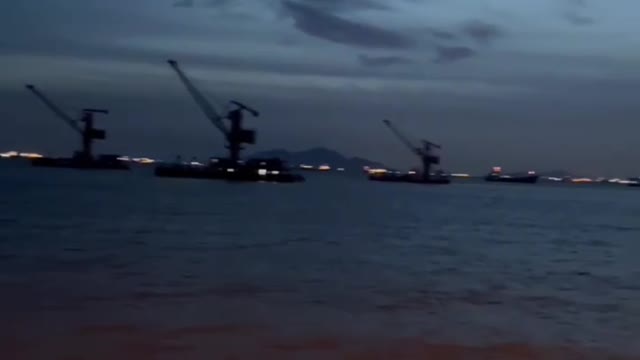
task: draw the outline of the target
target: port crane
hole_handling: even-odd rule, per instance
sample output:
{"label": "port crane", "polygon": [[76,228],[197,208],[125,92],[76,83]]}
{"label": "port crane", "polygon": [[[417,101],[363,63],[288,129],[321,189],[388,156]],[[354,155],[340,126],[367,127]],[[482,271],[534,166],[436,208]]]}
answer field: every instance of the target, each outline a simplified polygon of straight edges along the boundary
{"label": "port crane", "polygon": [[[255,130],[245,129],[242,126],[244,112],[248,112],[255,117],[259,117],[259,112],[252,108],[238,101],[232,100],[228,102],[237,108],[230,111],[224,116],[220,114],[194,85],[191,81],[181,69],[176,60],[168,60],[168,63],[177,74],[183,84],[196,103],[207,117],[219,131],[223,133],[227,142],[227,148],[229,151],[229,159],[235,166],[240,160],[240,151],[243,149],[242,144],[255,144],[256,140],[256,134]],[[227,119],[231,123],[228,127],[223,120]]]}
{"label": "port crane", "polygon": [[[32,84],[29,84],[25,87],[32,92],[37,97],[55,114],[64,121],[75,131],[80,134],[82,141],[82,149],[74,153],[74,158],[84,161],[89,161],[93,160],[93,140],[106,140],[106,131],[102,129],[96,129],[94,126],[94,114],[108,114],[109,110],[101,109],[86,108],[82,110],[82,114],[80,120],[75,120],[47,97],[46,95]],[[83,127],[78,123],[85,123]]]}
{"label": "port crane", "polygon": [[440,162],[440,157],[432,154],[432,148],[441,149],[441,146],[426,140],[421,140],[422,147],[415,146],[405,135],[396,128],[390,120],[385,119],[383,122],[394,134],[397,138],[415,154],[420,158],[422,165],[422,176],[423,180],[428,180],[430,177],[432,165],[438,165]]}

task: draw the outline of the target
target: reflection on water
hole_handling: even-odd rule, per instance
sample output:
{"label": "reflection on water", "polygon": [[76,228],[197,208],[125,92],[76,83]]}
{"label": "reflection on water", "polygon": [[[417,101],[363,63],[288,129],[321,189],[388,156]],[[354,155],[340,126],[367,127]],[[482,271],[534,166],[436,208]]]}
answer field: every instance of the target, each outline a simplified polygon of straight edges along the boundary
{"label": "reflection on water", "polygon": [[60,359],[120,359],[124,360],[143,359],[324,359],[368,360],[375,359],[431,359],[454,360],[481,359],[536,360],[587,360],[591,359],[632,360],[633,356],[612,355],[592,349],[580,348],[573,346],[549,346],[521,344],[469,345],[429,343],[419,338],[364,338],[323,336],[319,337],[296,337],[280,338],[272,336],[266,329],[236,325],[200,326],[163,331],[136,328],[132,325],[116,325],[88,326],[67,337],[51,335],[39,342],[36,349],[27,342],[5,342],[2,353],[13,359],[52,358],[49,354],[55,354]]}
{"label": "reflection on water", "polygon": [[379,184],[338,176],[312,176],[307,184],[290,186],[262,184],[237,185],[203,181],[156,179],[145,173],[106,175],[61,171],[24,168],[2,176],[3,187],[13,189],[0,203],[0,305],[3,322],[0,332],[1,359],[330,359],[595,359],[640,356],[640,267],[636,266],[640,245],[640,192],[619,188],[580,188],[470,184],[433,188],[402,184]]}

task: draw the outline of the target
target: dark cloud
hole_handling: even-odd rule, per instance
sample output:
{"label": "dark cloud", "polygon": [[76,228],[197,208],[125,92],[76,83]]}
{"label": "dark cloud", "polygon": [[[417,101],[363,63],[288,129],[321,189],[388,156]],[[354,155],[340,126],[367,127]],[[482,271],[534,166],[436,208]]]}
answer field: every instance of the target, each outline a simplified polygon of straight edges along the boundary
{"label": "dark cloud", "polygon": [[358,55],[358,60],[361,65],[369,67],[384,67],[402,64],[408,64],[414,62],[410,59],[405,57],[397,56],[369,56],[364,54]]}
{"label": "dark cloud", "polygon": [[332,12],[339,11],[362,10],[387,10],[391,9],[388,5],[388,1],[366,0],[297,0],[299,3],[307,5],[323,11],[328,11]]}
{"label": "dark cloud", "polygon": [[588,16],[584,14],[588,6],[587,0],[567,0],[566,2],[567,8],[563,14],[564,18],[569,22],[574,25],[579,26],[583,26],[590,25],[596,22],[594,17]]}
{"label": "dark cloud", "polygon": [[[111,136],[98,150],[174,158],[175,153],[207,155],[222,149],[222,139],[204,118],[164,60],[172,56],[180,61],[202,90],[220,100],[236,98],[256,106],[265,116],[248,126],[259,129],[259,147],[290,146],[293,150],[319,145],[333,147],[349,154],[363,154],[396,165],[405,159],[412,161],[375,120],[388,112],[414,122],[405,128],[431,136],[446,145],[445,167],[478,172],[497,162],[506,167],[571,167],[584,172],[623,174],[633,169],[638,111],[635,95],[640,75],[634,65],[632,14],[638,12],[638,0],[615,0],[627,5],[610,7],[606,15],[596,14],[595,1],[555,0],[550,13],[548,1],[494,1],[501,14],[521,14],[517,16],[496,17],[501,35],[473,26],[471,31],[454,19],[480,19],[493,24],[472,6],[468,12],[462,4],[468,1],[426,0],[286,0],[246,0],[140,0],[134,1],[70,0],[61,1],[23,0],[0,2],[0,61],[5,71],[0,82],[1,115],[0,146],[63,155],[73,150],[76,139],[23,88],[25,81],[38,84],[67,111],[94,104],[114,111],[105,123]],[[576,32],[571,23],[587,24],[589,16],[599,20],[602,15],[610,20],[587,32]],[[492,43],[497,51],[489,58],[475,61],[486,49],[484,42]],[[384,5],[394,7],[393,20],[384,17]],[[356,46],[355,50],[332,46],[334,42]],[[238,20],[236,13],[254,17],[255,21]],[[300,114],[296,122],[282,112]],[[424,118],[448,120],[425,124]],[[277,17],[275,11],[284,11],[286,21]],[[413,30],[397,34],[395,26]],[[469,157],[469,148],[482,149]],[[575,140],[575,129],[580,129],[580,140]],[[540,41],[549,35],[553,42]],[[431,5],[441,7],[430,13]]]}
{"label": "dark cloud", "polygon": [[569,12],[565,13],[565,18],[571,23],[575,25],[580,26],[590,25],[594,23],[595,23],[595,19],[591,17],[583,15],[581,15],[577,13],[576,13]]}
{"label": "dark cloud", "polygon": [[458,36],[454,33],[449,31],[437,29],[430,29],[429,31],[432,36],[440,40],[453,40],[458,38]]}
{"label": "dark cloud", "polygon": [[503,35],[502,29],[496,25],[487,23],[479,20],[473,20],[465,23],[462,27],[455,30],[432,28],[428,29],[430,35],[434,38],[436,55],[433,63],[450,63],[474,56],[477,52],[472,48],[464,44],[461,40],[465,37],[471,38],[475,42],[482,45],[486,45],[495,39]]}
{"label": "dark cloud", "polygon": [[476,55],[476,51],[474,49],[464,46],[437,46],[436,49],[437,54],[434,62],[439,64],[456,62]]}
{"label": "dark cloud", "polygon": [[194,7],[195,3],[195,1],[193,0],[176,0],[173,5],[175,7],[180,7],[189,8]]}
{"label": "dark cloud", "polygon": [[483,22],[484,21],[475,20],[469,22],[464,25],[462,30],[464,34],[468,36],[477,42],[484,44],[486,44],[503,34],[503,30],[496,25]]}
{"label": "dark cloud", "polygon": [[218,7],[230,5],[232,2],[232,0],[200,0],[199,2],[195,0],[175,0],[173,6],[176,7],[191,8],[199,6],[210,7]]}
{"label": "dark cloud", "polygon": [[232,4],[234,0],[207,0],[203,2],[207,6],[212,6],[210,7],[219,6],[223,6]]}
{"label": "dark cloud", "polygon": [[295,21],[295,25],[297,29],[309,35],[338,43],[360,47],[373,48],[388,48],[392,49],[409,48],[414,46],[414,42],[411,38],[405,35],[373,25],[361,23],[344,19],[335,15],[301,3],[287,0],[282,3]]}
{"label": "dark cloud", "polygon": [[567,0],[567,3],[571,6],[579,7],[582,8],[586,8],[588,4],[587,1],[588,0]]}

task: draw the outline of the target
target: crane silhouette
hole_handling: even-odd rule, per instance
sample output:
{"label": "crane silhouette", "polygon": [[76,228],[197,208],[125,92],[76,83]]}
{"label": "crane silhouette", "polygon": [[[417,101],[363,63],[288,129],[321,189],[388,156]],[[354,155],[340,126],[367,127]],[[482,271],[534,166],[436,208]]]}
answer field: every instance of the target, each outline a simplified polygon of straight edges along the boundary
{"label": "crane silhouette", "polygon": [[390,120],[385,119],[383,122],[409,150],[419,157],[422,165],[422,173],[421,175],[423,180],[429,180],[431,176],[431,169],[432,165],[438,165],[440,162],[440,157],[432,153],[432,148],[441,149],[441,146],[432,142],[425,140],[421,140],[422,146],[416,146],[401,132],[396,128]]}
{"label": "crane silhouette", "polygon": [[[232,100],[228,102],[237,107],[230,111],[224,116],[219,113],[216,109],[193,84],[192,82],[181,69],[176,60],[168,60],[169,64],[177,74],[183,84],[196,103],[201,109],[205,115],[224,136],[227,142],[227,147],[229,151],[229,159],[233,164],[237,164],[240,160],[240,153],[243,148],[243,144],[256,144],[256,131],[242,128],[244,112],[248,112],[255,117],[259,117],[259,112],[252,108],[238,101]],[[230,126],[225,125],[224,119],[230,121]]]}
{"label": "crane silhouette", "polygon": [[[55,114],[66,123],[75,131],[80,134],[82,141],[82,149],[75,152],[75,158],[82,161],[88,162],[94,160],[93,151],[93,144],[94,140],[106,140],[106,131],[101,129],[94,128],[94,114],[108,114],[109,110],[101,109],[86,108],[82,110],[82,115],[80,120],[75,120],[52,101],[41,91],[32,84],[29,84],[25,87],[32,92],[37,97]],[[84,122],[84,127],[79,124]]]}

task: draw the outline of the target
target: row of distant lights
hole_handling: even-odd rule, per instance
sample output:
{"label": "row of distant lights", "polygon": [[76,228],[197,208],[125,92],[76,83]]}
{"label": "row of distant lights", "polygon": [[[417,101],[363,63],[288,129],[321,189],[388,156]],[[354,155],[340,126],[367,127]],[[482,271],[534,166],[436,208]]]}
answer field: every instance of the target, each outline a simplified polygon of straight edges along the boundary
{"label": "row of distant lights", "polygon": [[41,154],[35,153],[20,152],[14,151],[8,151],[10,152],[0,153],[0,158],[19,158],[17,157],[23,158],[27,158],[32,159],[36,158],[40,158],[44,157]]}
{"label": "row of distant lights", "polygon": [[134,158],[127,156],[121,156],[117,158],[117,159],[121,161],[128,162],[133,162],[141,164],[152,164],[156,162],[156,160],[150,158],[142,157],[132,157]]}
{"label": "row of distant lights", "polygon": [[[266,169],[260,169],[256,172],[261,176],[266,176],[270,174],[275,175],[277,175],[281,173],[278,171],[269,171]],[[236,169],[232,168],[228,168],[225,170],[229,173],[235,173]]]}
{"label": "row of distant lights", "polygon": [[[584,178],[573,178],[568,181],[578,184],[598,183],[607,182],[613,184],[620,184],[622,185],[637,184],[639,181],[623,179],[616,178],[610,179],[600,178],[596,179]],[[554,177],[548,177],[547,180],[554,181],[558,182],[565,181],[565,179]]]}
{"label": "row of distant lights", "polygon": [[[40,158],[44,157],[40,154],[34,153],[28,153],[12,151],[4,153],[0,153],[0,158],[13,158],[17,157],[30,158]],[[126,162],[133,162],[141,164],[152,164],[158,162],[155,160],[150,158],[144,157],[139,157],[119,156],[118,160]],[[302,164],[298,166],[302,169],[309,170],[330,171],[332,168],[328,165],[322,165],[317,167],[317,168],[311,165]],[[204,166],[204,164],[196,161],[192,161],[187,164],[194,166]],[[342,168],[337,168],[336,171],[342,172],[346,170]],[[272,171],[271,174],[279,174],[279,171]],[[234,169],[228,169],[228,172],[234,172]],[[217,162],[217,158],[211,161],[213,162]],[[364,170],[369,170],[366,166]],[[262,175],[262,170],[260,170],[260,174]]]}
{"label": "row of distant lights", "polygon": [[[584,183],[603,182],[605,181],[609,183],[625,185],[638,183],[638,181],[621,179],[618,178],[610,179],[599,178],[595,180],[588,178],[573,178],[569,180],[573,183]],[[11,151],[0,153],[0,158],[26,158],[31,159],[44,157],[43,155],[36,153]],[[144,157],[139,157],[120,156],[117,160],[128,162],[133,162],[141,164],[154,164],[156,160]],[[380,168],[370,168],[366,166],[362,169],[370,174],[380,174],[389,173],[389,170]],[[463,173],[453,173],[449,176],[463,178],[467,178],[471,175]],[[546,180],[557,182],[565,181],[565,178],[553,177],[545,177]],[[309,170],[316,169],[313,165],[300,164],[299,168]],[[327,165],[322,165],[316,168],[320,171],[330,171],[331,167]],[[265,169],[259,169],[258,174],[265,177],[269,172]],[[189,165],[196,166],[204,166],[204,164],[193,160]],[[494,167],[492,172],[499,173],[503,170],[499,167]],[[280,171],[271,171],[270,173],[274,175],[278,175]],[[236,171],[230,168],[226,170],[231,173]],[[408,174],[412,175],[417,173],[414,171],[409,171]],[[344,171],[344,168],[337,168],[336,171]],[[530,175],[535,174],[535,171],[528,171]]]}
{"label": "row of distant lights", "polygon": [[[276,175],[280,174],[280,172],[276,170],[272,171],[268,171],[267,169],[260,169],[256,172],[261,176],[266,176],[269,174]],[[190,161],[192,162],[184,163],[190,166],[201,167],[205,166],[206,165],[202,163],[197,161]],[[228,168],[225,170],[229,173],[235,173],[236,169],[232,168]],[[214,158],[209,161],[212,163],[218,163],[220,159]]]}
{"label": "row of distant lights", "polygon": [[[366,172],[371,175],[377,175],[391,173],[397,174],[401,174],[401,172],[397,171],[392,171],[387,169],[381,168],[370,168],[366,166],[362,169]],[[448,175],[455,178],[468,178],[472,176],[470,174],[462,173],[453,173]],[[412,170],[407,172],[408,175],[413,175],[417,174],[417,172]]]}
{"label": "row of distant lights", "polygon": [[[43,155],[36,153],[10,151],[8,152],[0,153],[0,158],[6,158],[4,159],[15,158],[26,158],[30,159],[39,158],[43,158]],[[128,162],[134,162],[142,164],[151,164],[156,162],[156,160],[144,157],[139,157],[141,158],[136,157],[132,158],[127,156],[118,157],[118,160]]]}
{"label": "row of distant lights", "polygon": [[[546,180],[556,182],[561,182],[568,181],[572,183],[579,184],[595,183],[609,182],[607,183],[626,185],[639,183],[633,180],[628,180],[616,178],[611,179],[601,178],[593,179],[584,177],[582,178],[569,178],[569,179],[557,177],[542,177]],[[494,167],[493,170],[494,173],[501,173],[502,170],[501,167]],[[533,171],[529,171],[528,174],[533,175],[536,173]],[[501,175],[504,177],[510,177],[507,175]]]}
{"label": "row of distant lights", "polygon": [[[627,185],[632,184],[638,184],[640,181],[616,178],[610,179],[600,178],[596,179],[584,178],[571,178],[569,181],[576,184],[582,184],[598,182],[607,182],[613,184]],[[400,174],[400,172],[387,170],[382,168],[370,168],[365,166],[364,171],[372,175],[377,175],[391,173]],[[471,174],[461,173],[453,173],[449,176],[456,178],[470,178]],[[557,182],[568,181],[564,178],[554,177],[542,177],[546,180]],[[494,173],[501,173],[501,167],[495,167],[492,169]],[[416,171],[409,171],[408,174],[411,175],[416,174]],[[528,175],[534,175],[536,171],[529,171]],[[508,175],[500,175],[503,177],[511,177]]]}
{"label": "row of distant lights", "polygon": [[[300,169],[309,170],[329,171],[332,169],[331,166],[325,164],[317,167],[315,167],[311,165],[303,164],[301,164],[299,165]],[[346,170],[343,168],[337,168],[336,171],[340,171],[341,172]]]}

